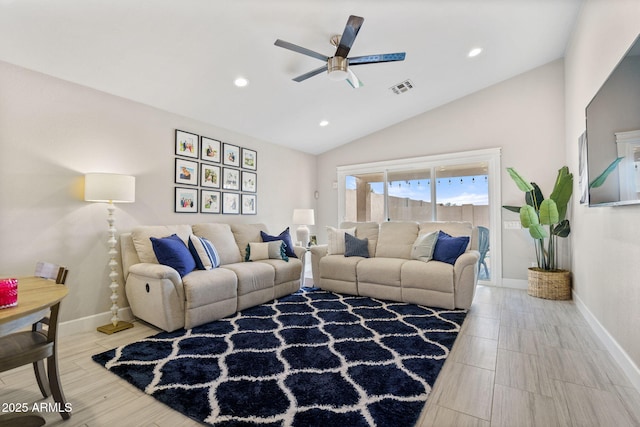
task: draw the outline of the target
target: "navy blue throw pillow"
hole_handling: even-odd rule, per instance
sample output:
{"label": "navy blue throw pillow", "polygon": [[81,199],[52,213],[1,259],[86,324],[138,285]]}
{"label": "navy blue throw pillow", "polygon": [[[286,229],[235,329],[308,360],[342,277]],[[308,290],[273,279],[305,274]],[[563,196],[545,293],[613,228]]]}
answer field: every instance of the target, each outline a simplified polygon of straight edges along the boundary
{"label": "navy blue throw pillow", "polygon": [[183,240],[175,234],[162,238],[151,237],[152,246],[159,263],[174,268],[179,274],[182,277],[194,270],[196,266],[195,260]]}
{"label": "navy blue throw pillow", "polygon": [[357,256],[362,257],[369,258],[368,245],[368,238],[359,239],[345,232],[345,251],[344,256],[346,257]]}
{"label": "navy blue throw pillow", "polygon": [[298,258],[297,257],[293,249],[293,245],[291,239],[289,231],[289,227],[288,227],[277,236],[273,236],[266,233],[262,231],[260,232],[263,242],[267,242],[280,240],[284,242],[286,246],[285,247],[285,252],[288,257]]}
{"label": "navy blue throw pillow", "polygon": [[442,231],[440,231],[433,254],[432,259],[454,265],[458,257],[464,253],[469,243],[470,238],[467,236],[457,237],[453,237]]}

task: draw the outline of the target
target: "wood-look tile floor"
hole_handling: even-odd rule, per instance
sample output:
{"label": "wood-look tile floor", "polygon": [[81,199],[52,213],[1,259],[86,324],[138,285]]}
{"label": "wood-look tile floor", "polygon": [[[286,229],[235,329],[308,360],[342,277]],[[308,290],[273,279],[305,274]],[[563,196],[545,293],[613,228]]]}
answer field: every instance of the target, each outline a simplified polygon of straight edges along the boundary
{"label": "wood-look tile floor", "polygon": [[[434,426],[640,426],[640,394],[632,386],[588,326],[572,302],[543,300],[529,297],[525,291],[479,286],[474,302],[452,351],[441,372],[418,423],[419,427]],[[137,321],[134,328],[109,336],[94,331],[61,338],[59,351],[61,379],[67,399],[72,405],[72,418],[64,422],[57,413],[43,413],[48,426],[135,427],[168,426],[196,426],[200,424],[163,405],[107,371],[91,360],[91,355],[155,334],[157,330]],[[0,373],[0,403],[19,403],[52,402],[51,398],[42,400],[30,366]]]}

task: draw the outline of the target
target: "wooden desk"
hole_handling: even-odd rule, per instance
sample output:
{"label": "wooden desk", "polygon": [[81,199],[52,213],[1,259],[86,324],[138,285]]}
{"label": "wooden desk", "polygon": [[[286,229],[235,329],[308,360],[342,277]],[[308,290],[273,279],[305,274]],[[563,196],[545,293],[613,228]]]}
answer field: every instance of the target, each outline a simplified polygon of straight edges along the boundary
{"label": "wooden desk", "polygon": [[3,336],[22,328],[30,325],[46,316],[50,307],[61,301],[68,294],[68,289],[65,285],[57,284],[51,280],[31,276],[18,278],[18,303],[15,307],[0,309],[0,336]]}

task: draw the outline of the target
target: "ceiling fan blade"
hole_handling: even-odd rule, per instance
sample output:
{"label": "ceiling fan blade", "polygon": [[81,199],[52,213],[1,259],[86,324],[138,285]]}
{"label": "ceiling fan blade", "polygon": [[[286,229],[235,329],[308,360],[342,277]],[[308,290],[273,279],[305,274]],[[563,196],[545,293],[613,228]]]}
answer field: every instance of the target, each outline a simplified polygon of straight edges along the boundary
{"label": "ceiling fan blade", "polygon": [[277,46],[299,53],[327,62],[328,58],[327,56],[297,45],[278,39],[273,43]]}
{"label": "ceiling fan blade", "polygon": [[301,75],[293,79],[294,81],[299,82],[303,81],[309,78],[321,73],[325,71],[327,71],[327,66],[323,66]]}
{"label": "ceiling fan blade", "polygon": [[349,68],[348,71],[348,76],[346,80],[354,89],[360,88],[361,87],[365,85],[358,78],[353,71]]}
{"label": "ceiling fan blade", "polygon": [[351,15],[348,20],[342,35],[338,46],[336,51],[335,56],[339,56],[345,58],[347,57],[349,52],[362,25],[364,20],[364,18],[357,16]]}
{"label": "ceiling fan blade", "polygon": [[349,65],[360,65],[364,64],[377,63],[397,61],[403,61],[405,58],[405,52],[397,52],[399,53],[381,54],[371,55],[348,58]]}

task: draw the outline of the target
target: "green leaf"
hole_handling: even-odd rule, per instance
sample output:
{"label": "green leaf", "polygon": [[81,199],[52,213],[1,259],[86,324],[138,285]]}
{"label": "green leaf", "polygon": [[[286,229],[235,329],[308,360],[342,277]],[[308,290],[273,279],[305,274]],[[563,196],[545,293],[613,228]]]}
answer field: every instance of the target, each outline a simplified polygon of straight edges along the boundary
{"label": "green leaf", "polygon": [[599,187],[603,185],[610,173],[614,171],[620,162],[625,157],[619,157],[613,161],[604,171],[589,184],[589,188],[595,188]]}
{"label": "green leaf", "polygon": [[535,182],[531,182],[532,189],[533,190],[525,194],[525,200],[527,204],[531,206],[537,211],[539,211],[541,202],[545,200],[539,187]]}
{"label": "green leaf", "polygon": [[548,225],[554,224],[559,222],[559,216],[557,206],[553,199],[546,199],[541,203],[540,210],[540,217],[539,219],[541,224]]}
{"label": "green leaf", "polygon": [[529,228],[530,235],[535,239],[543,239],[548,237],[548,234],[546,230],[542,225],[538,224],[532,224]]}
{"label": "green leaf", "polygon": [[524,205],[520,210],[520,220],[523,227],[526,228],[539,224],[538,216],[534,208],[528,205]]}
{"label": "green leaf", "polygon": [[523,178],[512,168],[507,168],[507,170],[509,174],[516,184],[518,188],[522,191],[527,192],[532,191],[533,189],[531,185],[528,181]]}
{"label": "green leaf", "polygon": [[504,206],[502,207],[512,212],[519,213],[521,208],[522,207],[516,206]]}
{"label": "green leaf", "polygon": [[569,220],[565,219],[558,224],[553,228],[552,233],[553,234],[563,238],[567,237],[570,233],[570,227]]}
{"label": "green leaf", "polygon": [[553,191],[550,196],[550,199],[554,200],[557,206],[558,216],[559,220],[554,222],[565,220],[568,203],[571,197],[573,189],[573,174],[569,173],[569,167],[565,166],[559,170]]}

